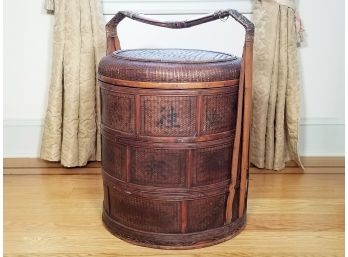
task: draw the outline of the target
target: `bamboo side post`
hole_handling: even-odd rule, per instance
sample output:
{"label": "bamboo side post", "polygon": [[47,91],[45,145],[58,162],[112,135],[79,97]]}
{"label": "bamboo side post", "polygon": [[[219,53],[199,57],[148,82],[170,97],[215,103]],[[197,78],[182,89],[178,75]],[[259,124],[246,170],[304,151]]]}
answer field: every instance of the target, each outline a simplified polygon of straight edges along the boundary
{"label": "bamboo side post", "polygon": [[236,129],[234,142],[232,154],[231,175],[231,182],[228,189],[228,195],[226,207],[226,219],[225,223],[230,224],[232,220],[233,208],[233,200],[235,196],[235,188],[237,180],[238,172],[238,166],[240,147],[241,136],[242,124],[243,109],[244,87],[244,81],[245,73],[244,75],[245,69],[244,70],[245,63],[244,65],[245,46],[244,46],[241,66],[239,86],[238,101],[237,114]]}
{"label": "bamboo side post", "polygon": [[240,191],[239,208],[238,215],[239,218],[243,216],[245,208],[246,203],[247,181],[247,175],[249,171],[249,144],[251,123],[252,97],[252,75],[253,53],[253,41],[246,41],[245,52],[245,76],[244,99],[243,122],[243,126],[242,149],[241,172]]}

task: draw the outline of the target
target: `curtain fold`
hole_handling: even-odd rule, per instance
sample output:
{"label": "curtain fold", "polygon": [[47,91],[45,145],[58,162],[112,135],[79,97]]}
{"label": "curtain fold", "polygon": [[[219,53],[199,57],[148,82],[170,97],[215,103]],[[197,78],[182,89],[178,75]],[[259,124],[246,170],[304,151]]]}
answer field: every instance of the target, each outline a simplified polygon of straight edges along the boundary
{"label": "curtain fold", "polygon": [[297,38],[295,10],[287,5],[280,4],[274,0],[255,0],[253,11],[253,21],[255,25],[255,30],[253,74],[253,109],[250,148],[250,160],[256,167],[274,170],[280,170],[284,168],[286,161],[293,160],[302,167],[298,153],[299,121],[299,77],[297,55]]}
{"label": "curtain fold", "polygon": [[93,160],[100,161],[100,110],[99,93],[96,74],[99,61],[105,54],[106,48],[105,41],[104,18],[99,0],[47,0],[46,5],[50,11],[54,11],[55,17],[53,51],[53,59],[48,104],[43,133],[41,151],[41,158],[50,161],[60,161],[63,166],[69,167],[82,166]]}

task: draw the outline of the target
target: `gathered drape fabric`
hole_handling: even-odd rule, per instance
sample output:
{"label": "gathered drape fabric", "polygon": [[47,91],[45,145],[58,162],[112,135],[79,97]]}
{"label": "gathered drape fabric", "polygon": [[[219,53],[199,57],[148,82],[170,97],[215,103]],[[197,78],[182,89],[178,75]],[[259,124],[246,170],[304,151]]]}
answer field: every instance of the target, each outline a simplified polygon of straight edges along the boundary
{"label": "gathered drape fabric", "polygon": [[104,21],[100,0],[47,0],[46,5],[47,10],[54,11],[55,17],[53,51],[53,59],[47,112],[45,119],[41,150],[41,158],[50,161],[60,161],[63,166],[69,167],[82,166],[92,160],[100,160],[100,110],[99,93],[96,76],[98,62],[106,53]]}
{"label": "gathered drape fabric", "polygon": [[294,160],[302,167],[298,153],[299,121],[299,109],[300,105],[299,96],[299,76],[297,54],[298,32],[296,29],[296,18],[295,11],[292,7],[283,3],[294,1],[274,0],[255,0],[252,19],[255,25],[254,57],[253,70],[253,107],[250,149],[250,160],[256,167],[274,170],[280,170],[284,168],[286,161]]}

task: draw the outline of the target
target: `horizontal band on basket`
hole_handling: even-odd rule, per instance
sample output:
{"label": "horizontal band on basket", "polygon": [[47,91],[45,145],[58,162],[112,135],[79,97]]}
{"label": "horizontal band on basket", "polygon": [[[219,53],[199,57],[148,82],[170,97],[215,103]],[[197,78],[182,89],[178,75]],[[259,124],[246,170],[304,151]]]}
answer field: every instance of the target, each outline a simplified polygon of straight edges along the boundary
{"label": "horizontal band on basket", "polygon": [[103,82],[108,83],[124,86],[130,87],[143,88],[148,88],[171,89],[196,89],[203,88],[201,89],[208,88],[225,87],[234,86],[238,86],[239,80],[214,81],[212,82],[179,82],[181,83],[175,82],[146,82],[138,81],[122,80],[104,76],[102,75],[98,75],[98,79]]}
{"label": "horizontal band on basket", "polygon": [[[151,93],[155,92],[156,95],[168,95],[168,89],[164,88],[160,88],[155,86],[152,88],[148,88],[134,87],[115,84],[110,83],[99,80],[99,85],[101,89],[111,93],[120,93],[124,94],[133,93],[141,95],[148,95]],[[196,88],[184,88],[185,90],[179,89],[181,88],[176,88],[170,89],[170,93],[174,95],[192,96],[207,95],[212,95],[218,93],[223,93],[227,92],[234,93],[238,93],[239,88],[238,83],[235,85],[218,87]],[[153,82],[157,84],[157,82]]]}
{"label": "horizontal band on basket", "polygon": [[137,197],[147,198],[152,200],[175,201],[180,201],[207,198],[218,195],[222,195],[227,193],[230,180],[226,180],[222,182],[202,186],[198,186],[189,188],[184,187],[180,188],[170,188],[151,186],[141,185],[125,182],[112,176],[102,168],[102,175],[104,179],[104,183],[108,185],[112,191],[113,190],[130,195]]}
{"label": "horizontal band on basket", "polygon": [[131,140],[132,142],[135,140],[145,142],[162,143],[160,142],[169,143],[185,143],[206,142],[216,140],[223,139],[227,137],[229,138],[234,137],[235,131],[235,130],[214,134],[204,135],[200,136],[186,137],[166,137],[150,136],[146,136],[138,135],[135,139],[135,135],[130,133],[119,131],[116,130],[104,125],[101,125],[101,130],[104,131],[104,135],[107,137],[118,137]]}
{"label": "horizontal band on basket", "polygon": [[155,147],[167,149],[197,149],[225,145],[230,145],[233,140],[234,136],[234,131],[229,135],[222,138],[219,138],[215,140],[191,142],[167,142],[169,141],[164,142],[152,141],[153,142],[147,141],[141,141],[134,138],[126,137],[122,137],[122,136],[110,133],[110,131],[106,130],[104,126],[101,131],[102,136],[109,140],[110,143],[121,144],[138,147]]}
{"label": "horizontal band on basket", "polygon": [[103,212],[103,220],[110,232],[122,239],[138,245],[156,248],[171,249],[190,249],[203,247],[220,243],[235,237],[244,227],[246,222],[246,215],[243,215],[242,217],[227,225],[220,227],[199,232],[176,234],[171,234],[148,232],[135,229],[129,227],[119,223],[110,217],[104,209]]}

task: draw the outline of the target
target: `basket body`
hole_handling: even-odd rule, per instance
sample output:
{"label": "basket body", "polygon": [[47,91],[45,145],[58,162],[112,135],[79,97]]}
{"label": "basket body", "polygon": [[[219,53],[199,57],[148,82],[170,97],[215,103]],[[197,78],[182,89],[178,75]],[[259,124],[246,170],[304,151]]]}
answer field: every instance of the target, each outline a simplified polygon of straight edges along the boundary
{"label": "basket body", "polygon": [[104,191],[103,220],[107,228],[118,237],[136,244],[157,248],[174,249],[196,248],[219,243],[232,237],[241,230],[245,222],[245,209],[242,216],[238,214],[241,169],[238,167],[233,205],[232,222],[227,224],[225,218],[228,191],[231,180],[231,168],[236,127],[241,59],[227,54],[195,50],[173,49],[161,50],[138,50],[118,51],[104,58],[99,64],[99,81],[101,97],[102,121],[102,168]]}

